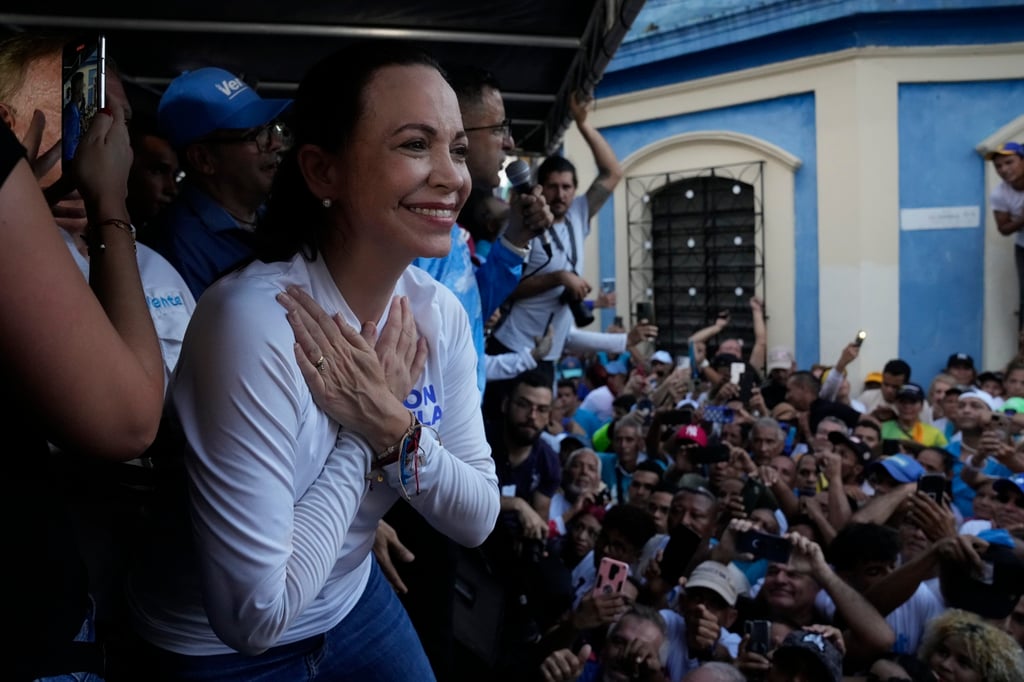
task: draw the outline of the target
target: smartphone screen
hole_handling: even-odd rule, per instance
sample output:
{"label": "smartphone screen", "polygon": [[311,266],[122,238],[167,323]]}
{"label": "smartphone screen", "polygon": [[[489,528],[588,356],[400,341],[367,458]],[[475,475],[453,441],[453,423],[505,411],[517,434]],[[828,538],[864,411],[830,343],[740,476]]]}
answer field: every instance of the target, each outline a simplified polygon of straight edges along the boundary
{"label": "smartphone screen", "polygon": [[626,563],[604,556],[601,560],[594,588],[597,593],[607,593],[620,592],[628,577],[629,573],[629,567]]}
{"label": "smartphone screen", "polygon": [[679,524],[671,530],[669,540],[662,552],[662,557],[659,565],[662,579],[669,585],[674,586],[692,559],[700,544],[701,540],[700,536],[686,526]]}
{"label": "smartphone screen", "polygon": [[743,375],[746,367],[744,362],[734,362],[730,364],[730,382],[738,386],[741,384]]}
{"label": "smartphone screen", "polygon": [[636,315],[638,324],[641,320],[645,319],[650,323],[654,323],[653,303],[645,301],[636,302]]}
{"label": "smartphone screen", "polygon": [[103,34],[96,34],[66,43],[62,57],[62,158],[65,162],[73,159],[82,135],[86,132],[97,111],[106,106],[106,40]]}
{"label": "smartphone screen", "polygon": [[750,636],[747,647],[748,651],[762,655],[766,655],[771,648],[771,622],[766,620],[753,620],[744,622],[744,632]]}
{"label": "smartphone screen", "polygon": [[756,531],[746,531],[738,535],[736,541],[736,552],[752,554],[756,558],[764,558],[771,562],[782,563],[788,563],[792,546],[789,541],[785,538]]}
{"label": "smartphone screen", "polygon": [[741,493],[745,511],[749,514],[755,509],[757,504],[765,497],[767,492],[763,483],[752,477],[746,480]]}
{"label": "smartphone screen", "polygon": [[942,504],[943,496],[946,486],[946,479],[944,475],[940,474],[927,474],[918,479],[917,484],[917,489],[930,497],[938,504]]}

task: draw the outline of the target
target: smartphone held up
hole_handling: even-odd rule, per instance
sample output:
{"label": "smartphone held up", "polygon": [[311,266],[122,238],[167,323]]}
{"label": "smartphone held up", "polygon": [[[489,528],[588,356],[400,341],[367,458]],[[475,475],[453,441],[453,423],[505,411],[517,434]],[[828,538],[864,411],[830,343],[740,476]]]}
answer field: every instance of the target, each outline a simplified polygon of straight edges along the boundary
{"label": "smartphone held up", "polygon": [[106,37],[102,34],[93,34],[80,37],[65,44],[62,57],[62,158],[65,162],[73,159],[82,135],[87,131],[97,111],[106,107]]}

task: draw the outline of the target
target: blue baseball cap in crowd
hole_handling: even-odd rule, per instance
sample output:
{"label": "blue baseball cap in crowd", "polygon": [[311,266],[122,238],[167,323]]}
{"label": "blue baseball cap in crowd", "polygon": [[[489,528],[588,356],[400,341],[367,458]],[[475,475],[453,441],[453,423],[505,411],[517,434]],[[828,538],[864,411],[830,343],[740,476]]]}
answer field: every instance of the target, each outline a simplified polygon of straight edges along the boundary
{"label": "blue baseball cap in crowd", "polygon": [[579,358],[574,356],[565,356],[558,364],[558,373],[560,378],[565,379],[577,378],[583,376],[583,369],[582,364]]}
{"label": "blue baseball cap in crowd", "polygon": [[888,474],[899,483],[909,483],[917,481],[925,472],[924,468],[915,459],[908,455],[902,453],[889,456],[877,461],[870,465],[869,469],[876,470],[880,467],[885,469]]}
{"label": "blue baseball cap in crowd", "polygon": [[291,105],[291,99],[263,99],[239,78],[224,69],[207,67],[183,73],[173,80],[162,95],[158,107],[158,128],[175,148],[179,149],[208,135],[217,130],[245,130],[265,125],[275,119]]}
{"label": "blue baseball cap in crowd", "polygon": [[609,376],[614,375],[627,375],[628,371],[625,364],[617,360],[606,363],[605,368]]}
{"label": "blue baseball cap in crowd", "polygon": [[1015,490],[1024,496],[1024,473],[1019,473],[1010,477],[997,479],[993,484],[993,488],[996,493],[1007,491]]}
{"label": "blue baseball cap in crowd", "polygon": [[1005,156],[1015,154],[1020,156],[1024,156],[1024,145],[1016,142],[1006,142],[996,149],[989,152],[985,155],[986,160],[991,160],[997,156]]}

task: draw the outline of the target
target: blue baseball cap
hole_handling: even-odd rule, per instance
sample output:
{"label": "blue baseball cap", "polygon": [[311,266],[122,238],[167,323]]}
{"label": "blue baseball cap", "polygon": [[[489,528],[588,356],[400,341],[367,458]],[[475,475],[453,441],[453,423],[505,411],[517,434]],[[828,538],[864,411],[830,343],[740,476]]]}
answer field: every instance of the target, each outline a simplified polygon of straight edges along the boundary
{"label": "blue baseball cap", "polygon": [[1010,477],[997,479],[993,484],[993,489],[998,493],[1011,490],[1015,490],[1024,495],[1024,473],[1019,473]]}
{"label": "blue baseball cap", "polygon": [[223,69],[207,67],[183,73],[173,80],[162,95],[158,107],[158,128],[177,150],[218,130],[246,130],[264,125],[275,119],[293,103],[290,99],[263,99],[238,77]]}
{"label": "blue baseball cap", "polygon": [[559,377],[565,379],[577,378],[583,376],[583,367],[580,359],[575,356],[565,356],[558,364],[558,369]]}
{"label": "blue baseball cap", "polygon": [[991,160],[997,156],[1005,156],[1015,154],[1020,156],[1024,156],[1024,145],[1017,142],[1006,142],[996,149],[990,151],[985,155],[986,160]]}
{"label": "blue baseball cap", "polygon": [[895,454],[875,462],[869,466],[871,469],[876,470],[880,467],[884,468],[889,475],[899,483],[909,483],[917,481],[925,472],[924,468],[913,458],[905,454]]}
{"label": "blue baseball cap", "polygon": [[605,368],[609,376],[614,375],[628,375],[628,370],[625,364],[617,360],[606,363]]}

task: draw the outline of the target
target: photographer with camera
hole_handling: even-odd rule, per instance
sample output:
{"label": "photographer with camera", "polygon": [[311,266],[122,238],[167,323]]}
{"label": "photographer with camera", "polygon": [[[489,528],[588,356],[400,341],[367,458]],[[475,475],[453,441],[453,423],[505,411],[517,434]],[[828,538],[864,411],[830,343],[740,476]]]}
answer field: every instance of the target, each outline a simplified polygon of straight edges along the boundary
{"label": "photographer with camera", "polygon": [[[593,320],[593,314],[584,301],[593,289],[584,279],[584,241],[590,232],[590,221],[607,201],[624,174],[611,146],[587,119],[592,97],[578,92],[571,100],[571,112],[580,133],[592,151],[597,168],[597,176],[582,196],[577,196],[578,179],[575,166],[566,158],[556,155],[547,158],[538,169],[537,181],[556,222],[544,234],[533,239],[521,281],[511,296],[508,308],[503,317],[504,322],[493,332],[487,348],[487,354],[499,354],[530,346],[534,337],[542,334],[548,324],[553,324],[555,330],[553,346],[540,367],[554,376],[554,364],[561,356],[571,329],[587,327]],[[617,349],[594,348],[613,351]]]}
{"label": "photographer with camera", "polygon": [[[503,402],[501,420],[487,424],[487,436],[495,463],[500,495],[500,514],[496,526],[482,546],[487,571],[494,575],[501,587],[503,602],[503,623],[497,665],[513,674],[529,659],[541,634],[571,602],[570,573],[556,557],[548,556],[546,545],[549,534],[549,516],[552,500],[562,481],[562,470],[558,455],[540,436],[548,422],[553,399],[551,383],[543,373],[531,369],[513,378],[511,390]],[[599,478],[589,466],[581,468],[587,475]]]}

